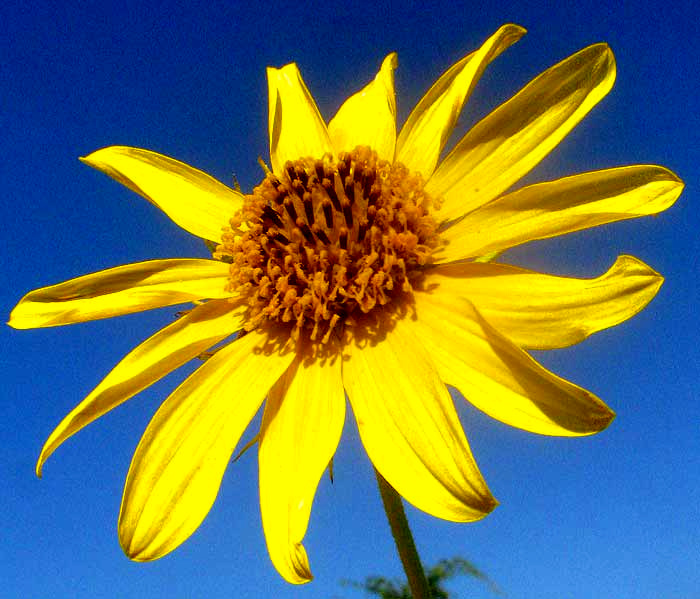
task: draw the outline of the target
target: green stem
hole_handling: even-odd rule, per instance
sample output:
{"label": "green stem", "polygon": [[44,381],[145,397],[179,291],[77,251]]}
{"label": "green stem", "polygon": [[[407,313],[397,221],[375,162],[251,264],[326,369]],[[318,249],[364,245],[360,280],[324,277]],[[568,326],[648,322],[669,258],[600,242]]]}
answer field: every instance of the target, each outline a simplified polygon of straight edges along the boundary
{"label": "green stem", "polygon": [[395,490],[382,476],[375,468],[375,473],[384,507],[404,570],[407,576],[409,586],[414,599],[431,599],[425,575],[405,513],[401,498]]}

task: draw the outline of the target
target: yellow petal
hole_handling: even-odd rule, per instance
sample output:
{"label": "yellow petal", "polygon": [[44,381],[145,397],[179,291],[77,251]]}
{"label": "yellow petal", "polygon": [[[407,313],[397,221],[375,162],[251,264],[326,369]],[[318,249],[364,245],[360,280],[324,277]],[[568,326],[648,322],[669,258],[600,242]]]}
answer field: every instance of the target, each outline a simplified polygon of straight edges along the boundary
{"label": "yellow petal", "polygon": [[306,86],[296,65],[292,63],[279,69],[267,67],[269,102],[269,118],[270,156],[273,172],[280,174],[286,161],[307,157],[321,158],[326,152],[332,152],[332,146],[325,123],[319,112],[314,100]]}
{"label": "yellow petal", "polygon": [[431,176],[437,164],[440,154],[453,130],[463,106],[486,67],[506,49],[521,38],[527,32],[524,28],[511,24],[503,26],[484,43],[481,48],[465,57],[448,69],[435,83],[415,107],[402,128],[397,141],[396,160],[407,166],[410,170],[421,172],[426,180]]}
{"label": "yellow petal", "polygon": [[420,332],[422,342],[434,361],[442,379],[459,390],[467,400],[490,416],[509,425],[543,435],[576,436],[595,433],[605,428],[614,417],[613,412],[599,399],[589,392],[549,372],[484,320],[467,299],[456,303],[438,293],[433,295],[417,292],[415,296],[418,319],[415,325]]}
{"label": "yellow petal", "polygon": [[41,476],[42,467],[47,458],[67,439],[98,418],[236,331],[242,326],[243,307],[234,305],[225,300],[215,300],[198,306],[142,343],[123,358],[93,391],[63,419],[47,440],[41,452],[36,468],[37,475]]}
{"label": "yellow petal", "polygon": [[408,316],[393,324],[382,323],[376,338],[356,340],[348,345],[348,358],[343,365],[343,381],[357,421],[361,440],[374,466],[397,492],[416,507],[434,516],[453,521],[470,521],[482,518],[497,505],[476,466],[450,396],[421,340],[415,335]]}
{"label": "yellow petal", "polygon": [[396,138],[396,105],[394,85],[394,70],[397,66],[397,53],[391,53],[384,59],[380,71],[371,83],[345,101],[334,118],[330,122],[328,128],[333,146],[337,152],[350,151],[359,145],[369,146],[376,151],[380,159],[393,161]]}
{"label": "yellow petal", "polygon": [[86,275],[55,285],[34,290],[23,297],[11,313],[9,325],[18,329],[57,326],[110,317],[197,300],[230,297],[231,293],[224,290],[228,281],[229,265],[218,261],[199,259],[170,259],[149,261],[121,266]]}
{"label": "yellow petal", "polygon": [[683,190],[683,184],[675,174],[663,167],[646,165],[639,165],[584,173],[550,182],[528,186],[497,199],[467,215],[461,220],[443,232],[442,237],[450,243],[436,255],[437,262],[447,262],[503,250],[529,241],[548,238],[612,222],[659,213],[673,204]]}
{"label": "yellow petal", "polygon": [[653,298],[663,283],[663,277],[633,256],[620,256],[605,274],[593,279],[569,278],[542,274],[502,264],[488,263],[458,263],[439,266],[430,270],[426,277],[424,287],[453,305],[458,305],[460,299],[468,299],[491,325],[521,347],[535,349],[551,349],[564,347],[580,342],[593,333],[619,324],[642,310]]}
{"label": "yellow petal", "polygon": [[438,217],[445,220],[453,220],[498,196],[525,175],[546,156],[612,87],[615,76],[615,64],[613,54],[605,44],[596,44],[577,53],[551,68],[531,82],[514,97],[487,116],[468,132],[439,166],[425,188],[434,197],[442,197],[444,202]]}
{"label": "yellow petal", "polygon": [[308,347],[304,350],[271,390],[264,412],[259,445],[261,514],[268,550],[272,561],[279,572],[288,582],[297,584],[308,582],[312,577],[302,540],[306,532],[313,500],[317,486],[335,451],[342,432],[345,410],[345,395],[342,383],[340,352],[334,343],[327,356],[313,357]]}
{"label": "yellow petal", "polygon": [[293,351],[280,352],[281,344],[275,339],[268,340],[264,334],[251,332],[220,350],[174,391],[155,414],[137,448],[127,477],[118,524],[120,542],[126,554],[135,561],[147,561],[159,558],[176,548],[190,536],[203,520],[215,500],[223,475],[241,435],[260,406],[267,392],[294,359]]}
{"label": "yellow petal", "polygon": [[103,172],[145,198],[163,211],[178,225],[192,234],[205,239],[220,242],[223,227],[228,226],[230,218],[241,208],[243,201],[242,194],[228,187],[207,174],[175,159],[148,150],[122,146],[112,146],[97,151],[80,159],[85,163]]}

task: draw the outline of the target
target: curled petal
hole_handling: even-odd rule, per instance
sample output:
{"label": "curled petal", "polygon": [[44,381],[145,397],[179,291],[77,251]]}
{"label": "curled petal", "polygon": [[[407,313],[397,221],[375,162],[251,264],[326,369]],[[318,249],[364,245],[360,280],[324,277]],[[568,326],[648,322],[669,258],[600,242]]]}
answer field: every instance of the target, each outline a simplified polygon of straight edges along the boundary
{"label": "curled petal", "polygon": [[168,397],[150,422],[135,452],[126,481],[118,525],[119,538],[125,553],[135,561],[147,561],[159,558],[176,548],[194,532],[209,511],[216,497],[223,475],[241,435],[260,406],[269,389],[292,362],[295,354],[261,333],[251,332],[222,349],[208,360]]}
{"label": "curled petal", "polygon": [[468,132],[438,167],[425,189],[434,197],[441,197],[445,200],[438,216],[447,221],[453,220],[497,197],[538,164],[611,89],[615,76],[615,61],[611,51],[606,44],[597,44],[584,49],[549,69],[531,82],[515,96],[478,123]]}
{"label": "curled petal", "polygon": [[261,514],[269,554],[277,570],[288,582],[297,584],[307,582],[312,578],[306,552],[302,544],[317,486],[337,447],[344,423],[345,399],[341,373],[341,360],[339,352],[331,350],[328,356],[314,356],[307,347],[272,388],[265,406],[259,444]]}
{"label": "curled petal", "polygon": [[397,53],[391,53],[384,59],[380,71],[371,83],[345,101],[334,118],[330,121],[328,129],[335,151],[352,151],[357,145],[369,146],[376,151],[379,158],[391,161],[394,157],[394,149],[396,141],[396,104],[394,86],[394,70],[397,66]]}
{"label": "curled petal", "polygon": [[426,180],[433,174],[441,152],[453,130],[463,106],[487,66],[506,49],[522,37],[527,32],[524,28],[511,24],[503,26],[495,33],[476,51],[463,58],[447,70],[433,85],[415,107],[402,128],[397,141],[396,160],[407,166],[410,170],[422,173]]}
{"label": "curled petal", "polygon": [[55,285],[34,290],[23,297],[11,313],[8,324],[14,328],[21,329],[57,326],[110,317],[204,299],[215,299],[232,296],[225,289],[228,282],[229,265],[218,261],[199,259],[171,259],[149,261],[121,266],[86,275]]}
{"label": "curled petal", "polygon": [[415,296],[418,319],[415,325],[443,380],[461,391],[465,398],[488,415],[504,423],[538,434],[562,436],[576,436],[592,434],[606,428],[615,414],[595,395],[549,372],[484,320],[471,303],[464,299],[456,305],[438,295],[417,292]]}
{"label": "curled petal", "polygon": [[145,198],[163,211],[178,225],[192,234],[205,239],[220,242],[223,227],[228,226],[229,220],[243,205],[243,195],[205,173],[177,160],[148,150],[122,146],[111,146],[97,151],[80,159],[85,163],[103,172]]}
{"label": "curled petal", "polygon": [[382,339],[354,340],[347,346],[348,358],[343,365],[343,379],[358,425],[361,440],[374,466],[394,489],[416,507],[434,516],[453,521],[472,521],[482,518],[492,510],[496,504],[473,458],[450,396],[420,338],[414,334],[411,321],[407,317],[380,327]]}
{"label": "curled petal", "polygon": [[493,201],[475,210],[444,231],[442,236],[450,243],[436,254],[437,262],[448,262],[500,251],[531,241],[560,235],[612,222],[659,213],[672,205],[683,190],[683,183],[674,173],[660,166],[638,165],[584,173],[549,182],[527,186]]}
{"label": "curled petal", "polygon": [[37,463],[36,472],[40,477],[43,464],[60,444],[86,426],[191,359],[197,356],[241,327],[243,309],[228,302],[215,300],[196,307],[170,325],[159,331],[127,354],[90,394],[64,418],[45,443]]}
{"label": "curled petal", "polygon": [[507,265],[491,263],[457,263],[439,266],[428,271],[423,288],[455,305],[462,299],[468,299],[494,328],[507,334],[508,338],[521,347],[535,349],[551,349],[564,347],[580,342],[593,333],[619,324],[642,310],[656,294],[663,282],[663,277],[639,260],[631,256],[620,256],[605,274],[593,279],[579,279],[542,274]]}
{"label": "curled petal", "polygon": [[287,160],[295,160],[305,157],[319,158],[333,150],[325,123],[319,112],[314,100],[304,82],[296,64],[291,63],[279,69],[268,67],[267,72],[268,81],[270,153],[272,168],[275,173],[281,173]]}

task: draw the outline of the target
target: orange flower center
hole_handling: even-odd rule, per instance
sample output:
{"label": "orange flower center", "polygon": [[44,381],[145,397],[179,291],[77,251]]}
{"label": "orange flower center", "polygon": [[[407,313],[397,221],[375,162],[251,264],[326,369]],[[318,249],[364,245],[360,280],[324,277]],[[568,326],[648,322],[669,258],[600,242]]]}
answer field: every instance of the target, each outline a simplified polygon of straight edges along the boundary
{"label": "orange flower center", "polygon": [[242,210],[232,218],[214,257],[231,263],[228,290],[246,298],[250,307],[245,329],[254,330],[266,320],[291,324],[295,338],[303,330],[308,330],[311,340],[326,343],[333,329],[390,302],[401,294],[411,293],[415,282],[425,266],[431,263],[433,250],[438,246],[437,224],[429,214],[435,203],[424,191],[421,175],[411,172],[402,164],[379,160],[375,152],[366,147],[359,147],[351,152],[340,154],[336,160],[329,155],[320,160],[306,158],[287,163],[279,176],[269,173],[246,199]]}

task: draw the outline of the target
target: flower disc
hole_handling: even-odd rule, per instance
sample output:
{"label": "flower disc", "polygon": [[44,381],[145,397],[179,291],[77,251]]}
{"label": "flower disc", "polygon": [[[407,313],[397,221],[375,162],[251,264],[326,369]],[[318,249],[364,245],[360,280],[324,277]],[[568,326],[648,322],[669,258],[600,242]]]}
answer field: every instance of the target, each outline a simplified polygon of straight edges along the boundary
{"label": "flower disc", "polygon": [[432,253],[439,243],[436,221],[429,214],[435,203],[424,190],[422,177],[400,164],[379,160],[375,152],[366,147],[359,147],[351,152],[341,153],[336,161],[329,154],[321,160],[308,158],[287,162],[280,176],[269,173],[246,199],[243,208],[231,221],[231,228],[225,232],[215,257],[232,262],[228,289],[248,298],[250,309],[245,329],[252,330],[267,320],[291,324],[297,337],[301,330],[309,330],[311,340],[326,342],[335,326],[388,303],[399,294],[412,292],[413,284],[432,259]]}

